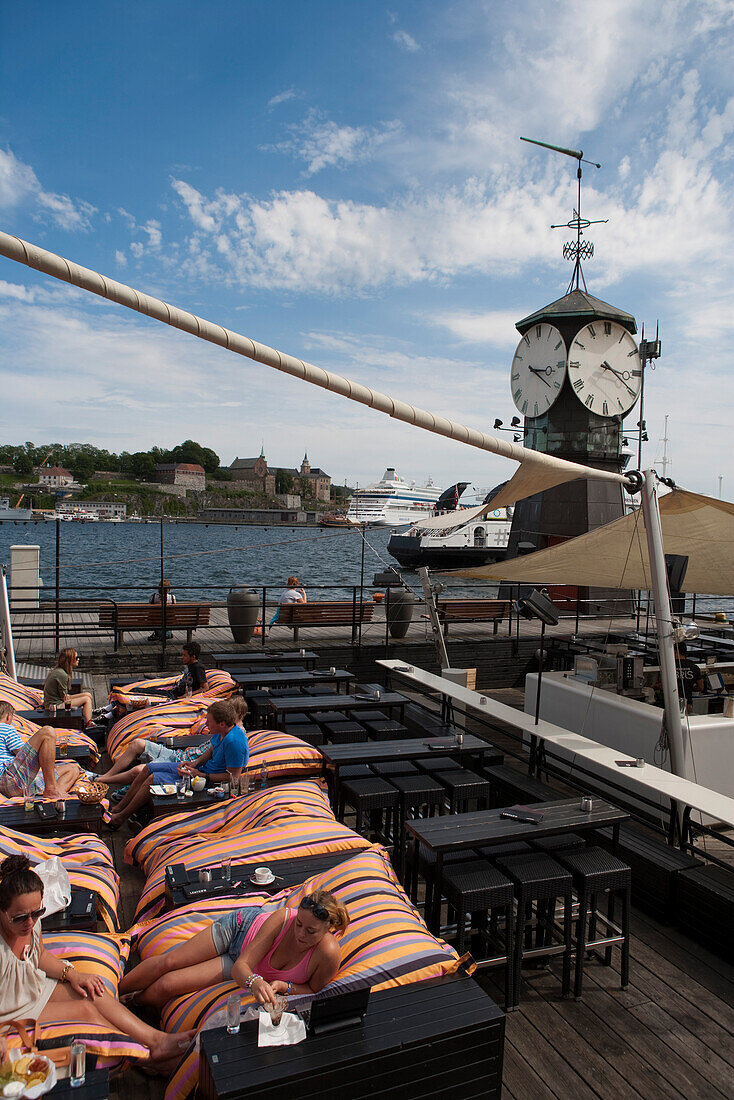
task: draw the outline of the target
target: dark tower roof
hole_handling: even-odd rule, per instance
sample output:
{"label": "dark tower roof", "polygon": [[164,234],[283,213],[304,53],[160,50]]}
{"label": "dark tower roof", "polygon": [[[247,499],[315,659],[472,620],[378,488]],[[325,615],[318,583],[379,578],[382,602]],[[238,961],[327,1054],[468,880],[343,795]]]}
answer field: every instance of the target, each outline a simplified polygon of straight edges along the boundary
{"label": "dark tower roof", "polygon": [[533,325],[544,321],[557,325],[559,320],[576,318],[582,325],[587,317],[590,321],[596,318],[616,321],[634,335],[637,331],[636,323],[633,316],[579,289],[575,289],[569,293],[516,323],[517,330],[523,335]]}

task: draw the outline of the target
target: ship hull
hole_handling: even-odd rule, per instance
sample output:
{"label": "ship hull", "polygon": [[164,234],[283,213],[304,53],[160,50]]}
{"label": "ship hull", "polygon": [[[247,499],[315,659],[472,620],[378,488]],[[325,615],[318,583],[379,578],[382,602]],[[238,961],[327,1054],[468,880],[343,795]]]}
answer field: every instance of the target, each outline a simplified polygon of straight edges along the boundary
{"label": "ship hull", "polygon": [[507,549],[496,547],[472,547],[421,546],[421,538],[405,535],[393,535],[388,542],[387,550],[403,567],[416,569],[422,567],[452,569],[475,567],[504,560]]}

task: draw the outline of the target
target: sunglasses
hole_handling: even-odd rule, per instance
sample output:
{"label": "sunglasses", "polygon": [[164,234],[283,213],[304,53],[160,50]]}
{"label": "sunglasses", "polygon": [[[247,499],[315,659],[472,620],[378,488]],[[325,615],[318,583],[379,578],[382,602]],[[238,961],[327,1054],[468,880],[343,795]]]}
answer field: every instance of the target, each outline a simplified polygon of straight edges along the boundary
{"label": "sunglasses", "polygon": [[11,924],[20,925],[29,920],[35,922],[44,915],[46,911],[46,907],[45,906],[36,910],[16,915],[10,918]]}
{"label": "sunglasses", "polygon": [[329,912],[325,907],[314,901],[311,895],[307,895],[302,900],[299,907],[312,911],[315,917],[323,921],[330,921],[330,916]]}

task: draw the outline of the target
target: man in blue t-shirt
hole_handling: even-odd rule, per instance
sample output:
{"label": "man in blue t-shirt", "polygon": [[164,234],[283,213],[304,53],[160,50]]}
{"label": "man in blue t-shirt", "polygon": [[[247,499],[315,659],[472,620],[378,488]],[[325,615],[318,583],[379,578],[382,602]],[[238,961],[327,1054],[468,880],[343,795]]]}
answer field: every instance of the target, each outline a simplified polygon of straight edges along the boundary
{"label": "man in blue t-shirt", "polygon": [[183,776],[203,776],[209,785],[225,781],[236,784],[249,758],[249,747],[246,733],[237,723],[234,709],[229,701],[221,700],[212,704],[207,710],[207,728],[212,736],[208,747],[191,763],[157,758],[143,766],[124,798],[109,818],[109,823],[114,829],[120,826],[132,813],[151,800],[150,788],[155,783],[174,783]]}

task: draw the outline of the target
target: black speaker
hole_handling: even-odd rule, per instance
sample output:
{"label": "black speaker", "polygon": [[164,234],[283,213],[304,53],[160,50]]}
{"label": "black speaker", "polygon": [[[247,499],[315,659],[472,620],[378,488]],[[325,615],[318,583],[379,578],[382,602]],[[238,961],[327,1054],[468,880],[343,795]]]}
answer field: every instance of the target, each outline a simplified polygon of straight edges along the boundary
{"label": "black speaker", "polygon": [[559,618],[559,613],[548,596],[534,588],[532,592],[517,601],[515,606],[518,613],[527,619],[537,618],[546,625],[557,625]]}

